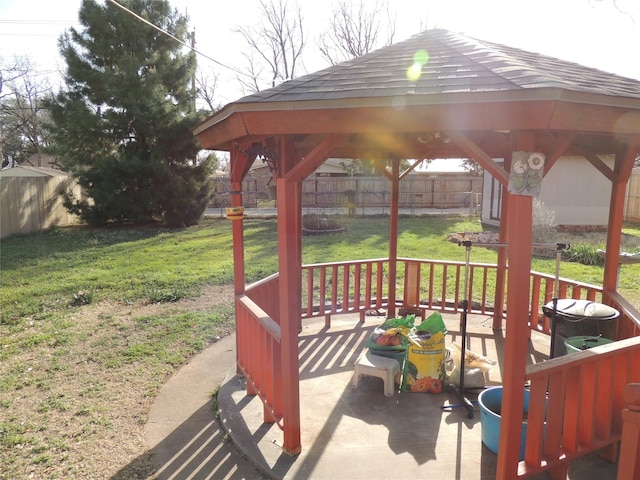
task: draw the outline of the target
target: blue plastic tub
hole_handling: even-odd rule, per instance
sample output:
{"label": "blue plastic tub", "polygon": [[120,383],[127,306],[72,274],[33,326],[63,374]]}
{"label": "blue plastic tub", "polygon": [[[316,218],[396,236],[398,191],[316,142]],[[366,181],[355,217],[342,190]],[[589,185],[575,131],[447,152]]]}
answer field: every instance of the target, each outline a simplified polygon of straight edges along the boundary
{"label": "blue plastic tub", "polygon": [[[479,396],[478,401],[480,407],[481,421],[481,436],[483,444],[493,452],[498,453],[500,430],[501,418],[500,414],[502,401],[503,387],[493,387],[482,391]],[[527,422],[522,421],[520,452],[520,460],[524,460],[526,442]],[[528,413],[529,401],[529,391],[525,389],[524,402],[524,411]]]}

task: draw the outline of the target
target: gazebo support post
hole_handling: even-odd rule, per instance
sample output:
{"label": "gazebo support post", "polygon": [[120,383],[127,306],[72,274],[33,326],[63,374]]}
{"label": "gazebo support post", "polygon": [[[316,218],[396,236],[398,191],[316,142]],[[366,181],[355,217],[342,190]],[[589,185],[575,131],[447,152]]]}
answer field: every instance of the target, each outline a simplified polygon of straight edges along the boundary
{"label": "gazebo support post", "polygon": [[301,182],[296,179],[284,179],[285,174],[295,165],[293,143],[289,137],[283,137],[280,146],[280,171],[277,179],[278,241],[279,293],[281,340],[280,344],[282,369],[281,378],[283,406],[284,432],[283,451],[290,455],[297,455],[301,450],[298,341],[302,309],[301,301],[302,242],[301,237]]}
{"label": "gazebo support post", "polygon": [[[245,293],[244,229],[243,220],[234,220],[232,223],[232,245],[234,272],[234,293],[236,297]],[[230,183],[232,195],[230,197],[231,206],[236,207],[243,205],[242,188],[243,174],[242,176],[243,166],[247,161],[236,144],[231,153],[231,166]],[[257,393],[253,389],[251,382],[247,382],[247,394],[254,395]],[[240,338],[236,337],[236,352],[240,352],[239,343]],[[238,364],[237,369],[237,373],[241,372]]]}
{"label": "gazebo support post", "polygon": [[615,159],[614,172],[614,180],[612,183],[610,206],[608,222],[603,285],[603,292],[605,303],[607,293],[616,291],[618,282],[619,266],[619,254],[621,246],[621,235],[624,218],[624,209],[627,184],[630,177],[633,166],[633,161],[639,150],[640,143],[636,139],[636,142],[629,143],[622,151],[617,152]]}
{"label": "gazebo support post", "polygon": [[[500,480],[508,480],[516,477],[518,468],[524,399],[524,390],[527,346],[529,337],[528,328],[532,236],[532,197],[509,194],[507,215],[502,217],[507,224],[509,271],[507,285],[507,327],[504,351],[504,361],[502,411],[496,478]],[[515,144],[515,150],[532,150],[534,146],[533,133],[518,133]]]}
{"label": "gazebo support post", "polygon": [[398,229],[399,203],[400,162],[400,158],[392,158],[391,186],[390,220],[389,223],[389,264],[388,287],[388,307],[387,318],[392,318],[395,316],[396,306],[397,262]]}

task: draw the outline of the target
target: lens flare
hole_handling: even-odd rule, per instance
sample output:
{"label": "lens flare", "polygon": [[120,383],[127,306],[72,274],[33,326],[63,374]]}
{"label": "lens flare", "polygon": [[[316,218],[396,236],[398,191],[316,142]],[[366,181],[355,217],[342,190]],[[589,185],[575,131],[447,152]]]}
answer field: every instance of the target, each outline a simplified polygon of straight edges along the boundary
{"label": "lens flare", "polygon": [[423,67],[429,60],[429,55],[427,51],[422,49],[416,52],[413,59],[415,63],[419,64]]}
{"label": "lens flare", "polygon": [[422,67],[420,64],[414,63],[414,64],[410,66],[407,70],[407,78],[412,81],[416,81],[420,78],[421,74]]}
{"label": "lens flare", "polygon": [[417,81],[421,77],[422,71],[422,67],[429,62],[429,56],[426,50],[421,49],[421,50],[416,51],[413,57],[413,64],[408,68],[406,73],[407,77],[410,81]]}

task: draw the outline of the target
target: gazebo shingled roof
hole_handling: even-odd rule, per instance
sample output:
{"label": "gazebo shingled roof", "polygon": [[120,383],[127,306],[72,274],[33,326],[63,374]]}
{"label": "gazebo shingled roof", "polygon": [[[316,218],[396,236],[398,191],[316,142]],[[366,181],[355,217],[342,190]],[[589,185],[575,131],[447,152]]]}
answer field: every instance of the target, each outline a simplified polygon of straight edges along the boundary
{"label": "gazebo shingled roof", "polygon": [[[476,39],[443,30],[430,30],[404,41],[337,65],[285,82],[278,86],[240,99],[236,103],[324,100],[323,101],[357,98],[388,97],[398,95],[441,95],[479,93],[483,94],[518,91],[529,89],[564,89],[583,93],[640,99],[637,81],[613,76],[606,72],[550,57]],[[427,51],[428,60],[422,69],[422,75],[415,81],[407,79],[407,68],[413,63],[415,53],[421,50]],[[546,98],[556,98],[550,94]]]}
{"label": "gazebo shingled roof", "polygon": [[[500,326],[506,291],[507,331],[504,357],[501,450],[498,456],[498,479],[515,477],[520,433],[527,346],[532,235],[532,197],[507,193],[511,156],[515,150],[545,153],[545,175],[561,155],[579,155],[611,181],[612,187],[603,287],[603,301],[615,292],[626,185],[636,156],[640,155],[640,82],[579,65],[442,30],[428,30],[405,41],[242,98],[225,106],[193,130],[204,148],[231,151],[232,205],[242,205],[241,182],[257,155],[270,162],[277,185],[279,263],[277,325],[281,370],[275,373],[285,419],[283,449],[292,455],[300,451],[299,367],[297,338],[301,311],[301,181],[328,157],[392,159],[392,170],[379,167],[391,182],[388,302],[390,315],[395,312],[398,204],[401,159],[471,157],[503,185],[500,241],[510,244],[498,254],[494,327]],[[242,220],[233,222],[236,302],[245,294]],[[429,58],[413,81],[406,74],[417,52],[425,50]],[[616,155],[613,169],[601,160],[600,154]],[[503,167],[495,159],[504,158]]]}
{"label": "gazebo shingled roof", "polygon": [[[262,136],[266,134],[322,134],[345,131],[346,122],[350,133],[375,131],[412,132],[436,131],[454,128],[468,131],[507,130],[522,127],[566,131],[635,133],[640,117],[640,82],[562,60],[468,37],[444,30],[428,30],[409,39],[346,62],[283,83],[275,87],[246,96],[226,106],[195,129],[205,147],[230,150],[230,142],[244,136]],[[571,106],[624,107],[626,116],[604,111],[597,122],[586,123],[580,113]],[[414,62],[414,55],[421,50],[428,52],[428,59],[416,81],[407,78],[407,70]],[[278,119],[277,125],[265,125],[264,117],[275,111],[286,112],[287,116]],[[527,125],[514,125],[514,108],[526,116]],[[365,110],[365,117],[352,114],[354,107]],[[495,106],[491,115],[478,104]],[[215,126],[222,122],[226,126],[218,132]],[[508,113],[500,104],[510,103]],[[240,117],[229,125],[229,117]],[[326,116],[319,115],[318,109],[327,112]]]}

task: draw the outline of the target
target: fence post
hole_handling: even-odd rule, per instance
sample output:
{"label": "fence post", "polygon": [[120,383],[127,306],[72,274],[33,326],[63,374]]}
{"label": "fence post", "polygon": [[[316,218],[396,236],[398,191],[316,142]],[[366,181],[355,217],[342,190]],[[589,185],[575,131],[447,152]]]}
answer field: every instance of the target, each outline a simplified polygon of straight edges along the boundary
{"label": "fence post", "polygon": [[622,410],[622,415],[623,423],[618,471],[618,480],[637,478],[640,476],[640,383],[633,383],[626,385],[624,391],[624,400],[628,407]]}

